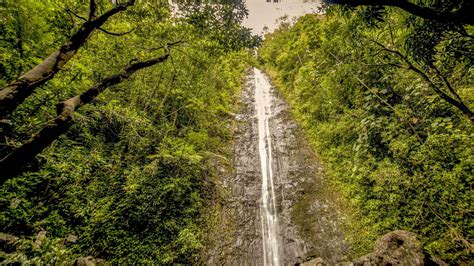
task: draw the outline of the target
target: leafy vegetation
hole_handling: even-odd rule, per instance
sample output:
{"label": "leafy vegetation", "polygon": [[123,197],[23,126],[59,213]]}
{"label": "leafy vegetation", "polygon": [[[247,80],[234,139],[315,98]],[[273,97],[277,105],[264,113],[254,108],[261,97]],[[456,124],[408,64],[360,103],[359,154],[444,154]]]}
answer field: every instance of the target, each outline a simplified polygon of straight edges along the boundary
{"label": "leafy vegetation", "polygon": [[[109,86],[75,112],[70,127],[15,175],[2,185],[0,222],[2,231],[20,238],[14,252],[2,252],[1,257],[7,262],[38,263],[70,263],[80,256],[94,256],[113,263],[198,263],[203,245],[203,227],[206,223],[204,215],[209,199],[215,196],[215,168],[228,154],[224,144],[231,140],[229,121],[233,118],[230,114],[251,56],[242,49],[253,47],[257,39],[239,25],[241,16],[226,22],[219,38],[230,40],[232,28],[245,32],[232,44],[220,42],[205,25],[196,23],[190,16],[173,17],[167,1],[137,1],[127,9],[113,16],[90,36],[70,61],[49,81],[35,90],[7,119],[2,120],[2,158],[24,144],[57,117],[54,106],[58,103],[80,94],[106,79],[137,63],[162,56],[168,48],[169,57],[153,66],[139,70],[114,86]],[[0,8],[2,38],[0,45],[0,86],[5,86],[36,65],[70,38],[83,24],[89,13],[89,5],[79,1],[5,1]],[[99,16],[125,2],[98,1],[97,6]],[[244,10],[226,9],[239,15]]]}
{"label": "leafy vegetation", "polygon": [[[228,166],[232,115],[247,67],[255,62],[249,50],[263,41],[239,24],[248,12],[241,0],[192,1],[114,1],[0,0],[0,127],[1,211],[2,244],[18,238],[14,246],[3,249],[0,254],[3,263],[48,264],[71,263],[80,256],[92,256],[116,264],[201,264],[206,244],[231,241],[223,228],[207,234],[215,224],[226,223],[218,213],[221,209],[217,170]],[[352,213],[346,229],[353,257],[366,254],[376,238],[391,230],[406,229],[420,234],[428,252],[452,264],[473,264],[473,179],[474,31],[469,1],[414,1],[415,6],[406,1],[340,1],[348,5],[328,7],[326,15],[306,15],[295,24],[283,23],[276,32],[267,34],[259,51],[259,59],[287,99],[315,149],[322,159],[333,186],[343,194]],[[21,163],[10,163],[11,154],[20,155]]]}
{"label": "leafy vegetation", "polygon": [[[376,238],[391,230],[404,229],[419,233],[428,252],[450,263],[459,264],[472,264],[473,216],[473,125],[472,121],[473,95],[473,27],[451,23],[443,23],[426,20],[395,8],[370,7],[329,7],[325,15],[305,15],[293,25],[284,22],[277,31],[266,35],[259,53],[261,61],[292,107],[294,115],[303,125],[314,148],[320,155],[336,189],[342,192],[354,213],[346,231],[351,244],[351,255],[355,257],[367,253]],[[460,104],[455,104],[447,97],[454,99]]]}

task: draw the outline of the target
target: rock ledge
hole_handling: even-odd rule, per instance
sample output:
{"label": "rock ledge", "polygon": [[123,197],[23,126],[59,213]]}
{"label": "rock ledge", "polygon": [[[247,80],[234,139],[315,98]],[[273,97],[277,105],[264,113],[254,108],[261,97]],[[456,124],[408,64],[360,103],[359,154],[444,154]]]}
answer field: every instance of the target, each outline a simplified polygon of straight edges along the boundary
{"label": "rock ledge", "polygon": [[[412,266],[427,265],[447,265],[447,264],[437,259],[431,257],[424,252],[423,246],[415,234],[407,231],[399,230],[388,233],[380,238],[375,244],[373,252],[357,259],[352,262],[344,262],[335,264],[338,266],[361,266],[384,265],[408,265]],[[319,258],[303,263],[302,266],[323,266],[330,265],[320,258]]]}

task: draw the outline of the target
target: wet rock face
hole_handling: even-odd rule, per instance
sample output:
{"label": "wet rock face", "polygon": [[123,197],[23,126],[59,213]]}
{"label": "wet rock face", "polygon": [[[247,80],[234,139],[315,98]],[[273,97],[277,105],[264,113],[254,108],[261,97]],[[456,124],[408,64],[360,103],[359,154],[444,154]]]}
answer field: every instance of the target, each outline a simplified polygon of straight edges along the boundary
{"label": "wet rock face", "polygon": [[[335,232],[335,223],[330,213],[335,211],[324,201],[310,202],[303,216],[310,215],[318,218],[311,221],[309,232],[302,232],[295,223],[294,214],[295,205],[306,192],[306,188],[318,182],[321,166],[315,159],[308,144],[289,112],[288,107],[285,102],[275,89],[271,87],[271,113],[268,119],[272,150],[272,159],[271,167],[274,177],[274,185],[278,223],[279,265],[298,265],[309,256],[319,256],[329,261],[337,261],[342,259],[343,247],[337,243],[343,243],[343,238],[341,234]],[[258,120],[255,107],[255,73],[251,70],[241,97],[242,108],[236,116],[236,123],[233,156],[233,174],[223,178],[222,184],[229,193],[227,211],[234,214],[235,226],[234,238],[231,245],[220,252],[228,255],[211,258],[206,263],[214,265],[263,265],[262,221],[261,214],[262,177],[258,145]],[[313,238],[307,237],[314,232],[319,237]]]}
{"label": "wet rock face", "polygon": [[228,265],[254,265],[259,261],[263,261],[262,255],[263,253],[261,242],[259,211],[260,189],[261,190],[259,177],[260,169],[257,146],[257,138],[258,134],[257,123],[254,108],[254,102],[252,81],[250,76],[246,82],[246,86],[241,97],[242,105],[242,109],[238,117],[237,125],[234,131],[235,135],[233,153],[233,171],[232,175],[224,180],[224,186],[229,190],[230,204],[229,208],[234,214],[235,225],[234,240],[232,245],[226,252],[231,254],[224,261],[214,261],[215,265],[224,263]]}
{"label": "wet rock face", "polygon": [[328,264],[321,258],[316,258],[318,259],[314,259],[306,262],[301,265],[303,266],[325,266]]}

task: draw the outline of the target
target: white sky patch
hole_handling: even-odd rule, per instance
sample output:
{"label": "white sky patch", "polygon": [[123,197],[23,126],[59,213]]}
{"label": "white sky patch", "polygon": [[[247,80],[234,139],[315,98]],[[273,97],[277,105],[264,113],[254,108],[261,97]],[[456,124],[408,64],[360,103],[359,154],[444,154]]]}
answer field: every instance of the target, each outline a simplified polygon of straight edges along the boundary
{"label": "white sky patch", "polygon": [[252,28],[252,32],[255,34],[262,34],[264,27],[266,26],[270,32],[274,31],[278,25],[277,20],[286,15],[291,19],[295,17],[298,17],[308,13],[316,13],[320,4],[320,0],[307,0],[304,4],[304,0],[277,0],[281,2],[276,3],[271,0],[271,2],[267,2],[267,0],[246,0],[246,4],[249,11],[249,15],[247,19],[244,20],[243,24],[245,27]]}

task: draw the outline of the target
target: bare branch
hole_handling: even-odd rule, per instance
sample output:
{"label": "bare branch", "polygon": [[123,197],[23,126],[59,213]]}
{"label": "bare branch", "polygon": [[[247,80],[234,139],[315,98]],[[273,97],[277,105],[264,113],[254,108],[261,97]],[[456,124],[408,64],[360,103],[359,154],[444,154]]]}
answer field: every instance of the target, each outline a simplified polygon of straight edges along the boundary
{"label": "bare branch", "polygon": [[[134,31],[135,29],[130,30],[126,32],[121,33],[117,33],[111,32],[101,27],[98,28],[98,29],[103,32],[110,35],[117,36],[123,36],[130,33]],[[75,16],[75,17],[85,21],[87,21],[87,19],[86,18],[79,15],[73,11],[68,8],[67,10],[66,8],[66,12]],[[92,0],[90,1],[95,1],[93,0]],[[90,22],[90,19],[89,20]]]}
{"label": "bare branch", "polygon": [[431,68],[433,68],[435,71],[438,77],[443,81],[445,85],[451,93],[451,94],[455,96],[458,101],[462,102],[462,98],[459,95],[454,89],[449,81],[440,71],[436,66],[432,65]]}

